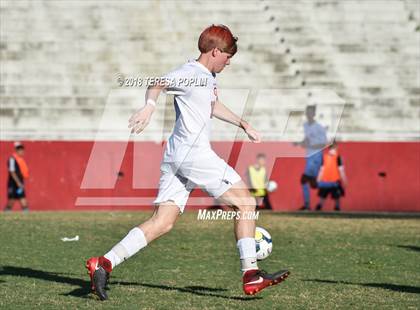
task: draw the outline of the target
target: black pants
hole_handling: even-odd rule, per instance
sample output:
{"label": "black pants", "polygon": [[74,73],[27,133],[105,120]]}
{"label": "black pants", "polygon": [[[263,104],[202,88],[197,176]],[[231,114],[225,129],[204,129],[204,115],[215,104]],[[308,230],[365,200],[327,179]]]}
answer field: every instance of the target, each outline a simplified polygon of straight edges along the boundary
{"label": "black pants", "polygon": [[19,189],[19,188],[16,183],[13,182],[9,182],[7,188],[7,193],[8,199],[21,199],[26,197],[25,190],[23,189]]}

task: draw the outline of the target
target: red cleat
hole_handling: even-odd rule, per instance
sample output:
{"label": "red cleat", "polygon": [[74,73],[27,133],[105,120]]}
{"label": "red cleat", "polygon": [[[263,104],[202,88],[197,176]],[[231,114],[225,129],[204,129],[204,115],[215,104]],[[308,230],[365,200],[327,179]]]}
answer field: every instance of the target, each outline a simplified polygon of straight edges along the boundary
{"label": "red cleat", "polygon": [[102,256],[100,257],[92,257],[86,261],[86,267],[91,280],[91,287],[92,291],[96,293],[102,301],[108,298],[107,293],[106,295],[105,287],[108,281],[110,272],[112,271],[112,266],[111,262],[107,259]]}
{"label": "red cleat", "polygon": [[274,285],[278,284],[283,281],[288,277],[290,273],[288,270],[284,270],[271,274],[269,274],[262,270],[255,269],[253,270],[249,270],[244,273],[243,278],[243,289],[246,295],[253,295],[259,292],[265,288]]}

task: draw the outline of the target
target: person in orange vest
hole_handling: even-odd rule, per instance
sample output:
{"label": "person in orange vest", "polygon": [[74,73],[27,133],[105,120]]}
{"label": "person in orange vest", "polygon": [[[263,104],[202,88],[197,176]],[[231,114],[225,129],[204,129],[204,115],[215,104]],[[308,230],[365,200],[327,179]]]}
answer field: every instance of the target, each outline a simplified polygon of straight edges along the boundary
{"label": "person in orange vest", "polygon": [[7,163],[9,176],[7,186],[8,195],[8,199],[7,204],[4,210],[6,212],[11,211],[13,207],[15,200],[19,200],[23,212],[29,212],[28,204],[26,198],[24,183],[24,180],[29,177],[29,170],[27,165],[23,157],[24,155],[24,146],[19,142],[15,142],[14,146],[16,151],[9,158]]}
{"label": "person in orange vest", "polygon": [[326,198],[330,195],[335,201],[335,211],[341,211],[340,202],[340,197],[344,197],[345,194],[344,187],[347,183],[347,179],[344,168],[343,162],[341,157],[338,153],[337,145],[334,141],[329,147],[327,151],[323,155],[322,164],[317,179],[319,191],[318,190],[318,195],[320,198],[319,202],[316,208],[317,211],[320,211],[323,207]]}
{"label": "person in orange vest", "polygon": [[266,155],[262,153],[258,153],[256,159],[256,163],[248,167],[247,174],[250,193],[256,198],[257,206],[261,204],[262,199],[262,204],[265,209],[272,210],[272,207],[269,199],[268,194],[266,187],[268,180],[267,174],[265,166],[266,162]]}

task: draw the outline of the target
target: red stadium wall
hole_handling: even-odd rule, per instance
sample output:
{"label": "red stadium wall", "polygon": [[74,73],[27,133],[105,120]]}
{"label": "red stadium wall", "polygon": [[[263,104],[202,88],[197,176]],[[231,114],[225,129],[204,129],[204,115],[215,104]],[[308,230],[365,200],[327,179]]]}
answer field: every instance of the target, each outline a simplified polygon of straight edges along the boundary
{"label": "red stadium wall", "polygon": [[[94,142],[27,141],[25,157],[30,169],[30,177],[26,185],[28,201],[32,210],[151,210],[151,202],[155,193],[159,178],[159,166],[163,149],[161,144],[150,142],[125,143],[117,142],[99,142],[95,147],[97,157],[91,155]],[[343,211],[390,211],[394,212],[420,211],[420,143],[410,142],[349,142],[340,144],[339,151],[343,158],[349,182],[343,204]],[[270,179],[276,180],[279,186],[278,190],[270,196],[275,210],[292,211],[301,206],[302,196],[299,180],[304,166],[304,159],[291,157],[297,148],[288,143],[269,142],[256,145],[248,143],[235,143],[217,142],[212,145],[218,154],[236,166],[236,170],[243,175],[248,164],[252,163],[257,153],[262,152],[267,153],[269,165],[275,164]],[[0,202],[3,207],[6,202],[7,158],[13,151],[13,144],[9,141],[0,141]],[[192,193],[192,204],[207,196],[198,190]],[[324,208],[331,211],[332,201]],[[316,194],[313,190],[312,195],[314,205],[316,198]],[[205,204],[211,204],[211,199],[204,199]],[[198,207],[191,205],[190,209]],[[120,171],[124,174],[117,176]]]}

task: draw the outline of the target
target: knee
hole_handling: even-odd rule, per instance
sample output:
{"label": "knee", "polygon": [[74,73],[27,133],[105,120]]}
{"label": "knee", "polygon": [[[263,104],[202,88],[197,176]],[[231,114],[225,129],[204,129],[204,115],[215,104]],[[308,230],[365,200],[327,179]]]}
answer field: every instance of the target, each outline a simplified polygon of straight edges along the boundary
{"label": "knee", "polygon": [[164,219],[157,217],[153,217],[155,218],[152,218],[154,223],[153,223],[157,230],[159,235],[162,235],[168,233],[173,228],[174,224],[174,222]]}

